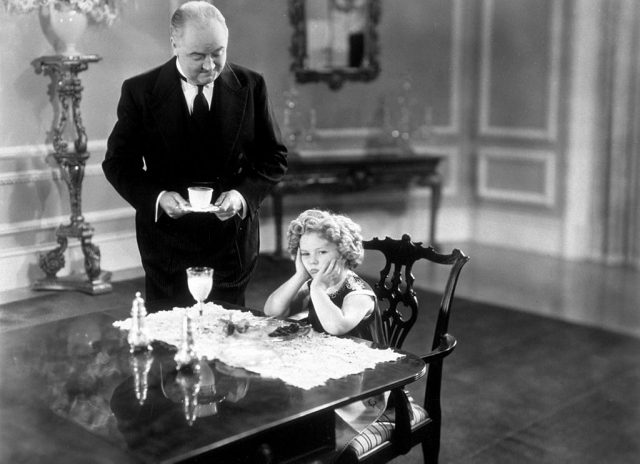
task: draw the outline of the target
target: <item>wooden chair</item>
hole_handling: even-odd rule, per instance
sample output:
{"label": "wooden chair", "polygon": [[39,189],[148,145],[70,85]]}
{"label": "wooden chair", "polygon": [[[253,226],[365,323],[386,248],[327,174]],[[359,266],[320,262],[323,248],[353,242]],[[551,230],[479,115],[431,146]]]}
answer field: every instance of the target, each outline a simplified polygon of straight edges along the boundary
{"label": "wooden chair", "polygon": [[420,406],[407,396],[407,392],[401,388],[393,390],[390,395],[388,412],[354,439],[340,457],[339,463],[371,463],[386,462],[393,458],[406,453],[415,445],[421,443],[425,463],[437,463],[440,443],[441,414],[440,397],[443,366],[443,361],[455,348],[457,341],[448,331],[449,318],[459,274],[469,258],[457,248],[449,254],[440,254],[431,247],[424,248],[421,243],[413,243],[406,233],[401,240],[394,240],[388,237],[383,240],[377,238],[364,242],[364,249],[380,251],[385,255],[386,263],[374,288],[381,311],[383,330],[391,347],[400,349],[417,319],[420,310],[413,286],[412,268],[415,262],[423,259],[440,265],[451,266],[439,306],[430,352],[422,357],[428,367],[424,404]]}

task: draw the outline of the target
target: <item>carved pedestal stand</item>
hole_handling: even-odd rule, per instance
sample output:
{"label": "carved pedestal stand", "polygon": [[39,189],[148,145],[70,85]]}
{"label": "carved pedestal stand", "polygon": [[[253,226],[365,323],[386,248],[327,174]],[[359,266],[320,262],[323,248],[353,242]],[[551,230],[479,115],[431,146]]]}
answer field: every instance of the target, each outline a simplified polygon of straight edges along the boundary
{"label": "carved pedestal stand", "polygon": [[[71,213],[69,224],[61,224],[56,231],[56,236],[59,247],[40,255],[39,264],[47,276],[33,284],[34,290],[78,290],[92,295],[106,293],[112,290],[110,281],[111,273],[100,269],[100,248],[91,242],[94,229],[83,217],[81,209],[81,190],[86,161],[89,157],[86,132],[81,120],[80,105],[82,86],[78,74],[88,68],[89,63],[97,62],[102,58],[96,55],[82,56],[46,56],[39,58],[34,62],[37,74],[43,72],[51,76],[55,81],[55,90],[60,106],[53,130],[53,156],[59,165],[61,174],[69,189]],[[68,246],[68,238],[75,238],[80,240],[84,258],[84,265],[86,276],[76,275],[65,277],[55,276],[65,265],[64,254]],[[68,151],[68,144],[65,138],[69,112],[71,112],[75,130],[74,151]]]}

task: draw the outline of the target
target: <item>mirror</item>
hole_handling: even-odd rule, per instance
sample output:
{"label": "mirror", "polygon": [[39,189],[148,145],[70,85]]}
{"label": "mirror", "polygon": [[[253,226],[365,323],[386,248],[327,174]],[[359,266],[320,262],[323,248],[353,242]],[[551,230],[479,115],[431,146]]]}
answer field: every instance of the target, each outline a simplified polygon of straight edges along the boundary
{"label": "mirror", "polygon": [[326,82],[333,91],[339,89],[345,81],[372,81],[379,73],[380,69],[378,61],[379,48],[376,28],[379,21],[381,8],[380,0],[289,0],[289,17],[294,30],[290,49],[293,61],[291,67],[297,83],[318,82]]}

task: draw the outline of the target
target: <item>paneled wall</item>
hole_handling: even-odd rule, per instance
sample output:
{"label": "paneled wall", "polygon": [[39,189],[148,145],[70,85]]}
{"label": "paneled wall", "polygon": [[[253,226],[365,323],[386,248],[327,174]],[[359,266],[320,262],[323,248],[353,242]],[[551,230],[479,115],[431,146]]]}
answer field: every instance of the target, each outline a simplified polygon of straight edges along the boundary
{"label": "paneled wall", "polygon": [[474,152],[477,207],[475,211],[476,225],[474,229],[476,239],[481,242],[526,248],[556,254],[560,252],[561,243],[563,194],[561,188],[563,161],[563,129],[561,125],[561,112],[568,101],[562,97],[567,84],[564,58],[568,50],[567,29],[570,25],[563,0],[484,0],[478,13],[478,93],[472,104],[477,114]]}
{"label": "paneled wall", "polygon": [[[264,72],[274,109],[282,122],[286,91],[296,90],[301,110],[315,109],[319,134],[332,143],[364,146],[385,127],[384,112],[400,98],[410,97],[414,128],[430,123],[423,132],[415,130],[414,149],[444,155],[445,198],[439,222],[439,239],[449,242],[475,241],[563,256],[571,243],[571,258],[587,257],[589,238],[581,226],[589,214],[584,202],[569,189],[577,184],[576,173],[595,156],[594,143],[581,139],[598,121],[584,118],[597,102],[599,4],[606,0],[422,0],[382,1],[380,77],[371,83],[348,83],[336,93],[323,84],[296,85],[289,72],[291,28],[287,13],[287,0],[217,0],[230,25],[229,59]],[[9,16],[3,11],[0,15],[0,136],[0,268],[13,271],[0,275],[0,290],[27,286],[42,274],[37,264],[38,253],[54,247],[54,229],[68,218],[68,193],[49,157],[53,107],[47,92],[50,80],[35,73],[31,61],[52,51],[40,32],[37,14]],[[121,80],[166,61],[171,55],[168,39],[168,17],[177,1],[136,0],[112,28],[89,28],[81,49],[104,58],[81,75],[85,91],[81,107],[92,154],[87,168],[83,192],[85,217],[96,229],[94,240],[102,249],[103,269],[117,271],[140,266],[133,228],[133,210],[106,184],[99,166],[114,119]],[[405,197],[376,191],[354,196],[308,196],[285,201],[286,221],[307,206],[329,207],[352,215],[363,227],[366,235],[395,235],[407,231],[417,239],[427,239],[429,190],[418,188]],[[262,218],[263,250],[273,249],[273,226],[268,203]],[[78,247],[73,245],[64,273],[82,272]]]}

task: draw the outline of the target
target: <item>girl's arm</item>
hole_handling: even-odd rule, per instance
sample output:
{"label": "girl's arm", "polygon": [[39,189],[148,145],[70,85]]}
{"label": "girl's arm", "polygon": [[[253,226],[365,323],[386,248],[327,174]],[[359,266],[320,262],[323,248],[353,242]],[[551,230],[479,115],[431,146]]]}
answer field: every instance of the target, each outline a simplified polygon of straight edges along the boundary
{"label": "girl's arm", "polygon": [[319,320],[326,332],[333,335],[343,335],[347,333],[357,326],[374,308],[374,300],[372,296],[361,294],[348,295],[344,300],[341,308],[334,304],[327,294],[327,288],[331,286],[342,273],[342,264],[334,260],[329,263],[326,267],[320,270],[318,274],[313,280],[310,287],[310,296]]}
{"label": "girl's arm", "polygon": [[280,317],[287,317],[291,312],[292,304],[298,301],[300,292],[304,290],[303,286],[310,277],[302,264],[299,249],[296,258],[296,271],[293,276],[276,289],[267,299],[265,303],[264,310],[265,315]]}

